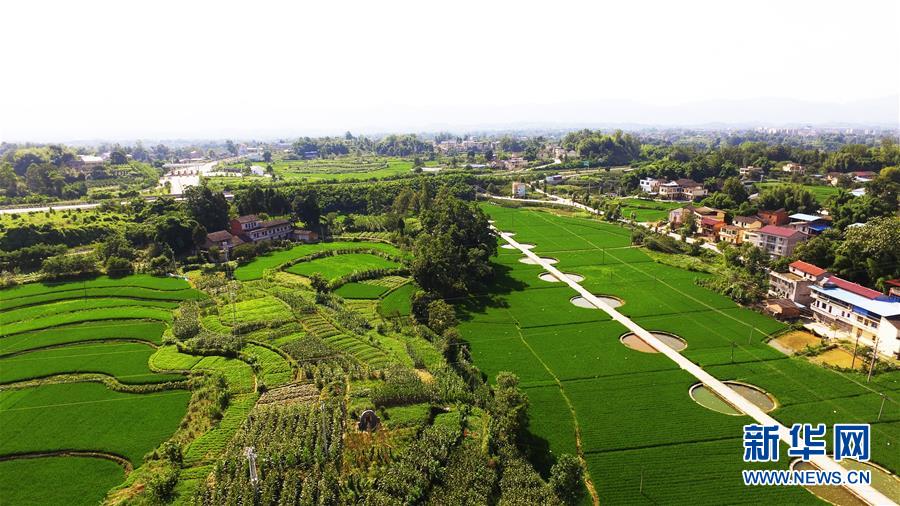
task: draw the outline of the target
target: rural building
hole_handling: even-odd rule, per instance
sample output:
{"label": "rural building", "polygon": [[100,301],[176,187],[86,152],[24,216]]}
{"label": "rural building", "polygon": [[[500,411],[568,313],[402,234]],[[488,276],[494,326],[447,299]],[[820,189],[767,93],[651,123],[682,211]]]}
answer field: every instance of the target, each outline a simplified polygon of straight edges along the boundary
{"label": "rural building", "polygon": [[709,238],[713,240],[718,240],[720,230],[727,224],[723,220],[708,216],[704,216],[699,220],[700,230],[700,234],[705,237]]}
{"label": "rural building", "polygon": [[885,286],[887,287],[888,295],[900,297],[900,279],[894,279],[892,280],[885,281]]}
{"label": "rural building", "polygon": [[786,210],[782,208],[777,210],[758,210],[757,215],[764,225],[772,225],[779,226],[787,224],[789,221],[789,216]]}
{"label": "rural building", "polygon": [[745,179],[760,179],[764,171],[762,167],[757,167],[750,165],[752,166],[740,167],[739,172],[740,176]]}
{"label": "rural building", "polygon": [[661,198],[673,200],[691,200],[706,196],[707,192],[703,185],[691,179],[684,178],[674,181],[660,182],[658,192]]}
{"label": "rural building", "polygon": [[766,311],[776,318],[782,320],[798,318],[800,315],[800,308],[795,303],[788,299],[782,298],[776,298],[772,299],[767,299],[764,303]]}
{"label": "rural building", "polygon": [[808,237],[800,231],[790,228],[771,225],[767,225],[755,231],[746,231],[744,235],[744,240],[761,249],[771,256],[778,257],[783,257],[790,256],[797,244],[803,241]]}
{"label": "rural building", "polygon": [[228,260],[230,251],[235,247],[245,242],[238,237],[225,230],[221,230],[207,234],[203,249],[208,250],[214,247],[218,248],[223,253],[225,260]]}
{"label": "rural building", "polygon": [[726,224],[721,227],[718,236],[718,240],[724,242],[736,245],[740,245],[743,241],[743,230],[740,226]]}
{"label": "rural building", "polygon": [[512,194],[514,197],[521,198],[526,196],[528,190],[526,184],[522,182],[512,182]]}
{"label": "rural building", "polygon": [[231,220],[231,233],[240,237],[246,242],[258,242],[263,240],[286,239],[291,235],[292,227],[290,220],[280,219],[265,221],[260,221],[256,215],[246,215]]}
{"label": "rural building", "polygon": [[712,218],[724,222],[725,215],[725,211],[703,206],[698,206],[688,205],[681,208],[670,210],[668,222],[672,228],[682,225],[689,214],[693,214],[697,222],[705,218]]}
{"label": "rural building", "polygon": [[311,231],[295,229],[289,220],[283,219],[277,219],[265,221],[260,221],[257,215],[246,215],[230,220],[230,230],[222,230],[208,233],[204,245],[205,250],[215,246],[221,250],[227,259],[231,250],[235,247],[247,243],[257,243],[261,241],[282,239],[287,240],[295,240],[303,242],[314,242],[318,240],[318,234]]}
{"label": "rural building", "polygon": [[106,161],[103,157],[99,156],[91,155],[78,155],[79,160],[78,167],[83,170],[87,170],[102,166]]}
{"label": "rural building", "polygon": [[769,271],[769,287],[768,294],[776,298],[787,299],[795,303],[809,306],[812,302],[810,286],[821,282],[829,275],[826,270],[803,261],[795,261],[789,265],[788,272]]}
{"label": "rural building", "polygon": [[512,170],[513,169],[525,168],[527,165],[527,161],[522,157],[511,157],[506,160],[501,160],[501,164],[504,169]]}
{"label": "rural building", "polygon": [[545,179],[545,183],[550,185],[554,185],[559,184],[563,182],[563,176],[558,174],[557,175],[547,176]]}
{"label": "rural building", "polygon": [[873,171],[855,171],[850,174],[853,176],[855,182],[860,183],[865,183],[869,182],[873,179],[879,175]]}
{"label": "rural building", "polygon": [[851,340],[856,340],[861,344],[875,348],[879,353],[896,358],[900,357],[900,298],[882,293],[836,277],[830,276],[820,285],[812,285],[811,290],[813,301],[811,306],[815,319],[829,328],[824,337]]}
{"label": "rural building", "polygon": [[658,193],[661,180],[654,178],[647,177],[649,178],[643,178],[639,180],[639,186],[642,192],[654,195]]}
{"label": "rural building", "polygon": [[830,217],[826,217],[801,213],[797,213],[789,216],[790,222],[788,226],[809,235],[817,235],[819,234],[831,226],[830,221],[831,221]]}
{"label": "rural building", "polygon": [[765,225],[762,220],[759,216],[754,215],[752,216],[735,216],[732,221],[732,224],[744,230],[755,230],[761,228]]}
{"label": "rural building", "polygon": [[805,167],[797,163],[789,162],[782,167],[782,171],[793,174],[803,174],[805,171]]}

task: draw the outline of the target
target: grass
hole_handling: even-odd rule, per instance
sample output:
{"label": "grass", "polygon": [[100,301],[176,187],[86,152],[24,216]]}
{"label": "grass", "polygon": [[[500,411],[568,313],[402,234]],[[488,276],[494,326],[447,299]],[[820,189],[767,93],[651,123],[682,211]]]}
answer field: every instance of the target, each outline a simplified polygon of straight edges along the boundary
{"label": "grass", "polygon": [[125,476],[124,471],[116,462],[101,458],[65,456],[19,459],[0,462],[0,494],[4,504],[27,505],[93,506],[101,502],[110,488],[122,482]]}
{"label": "grass", "polygon": [[389,290],[388,287],[370,284],[360,283],[346,283],[333,292],[339,296],[348,299],[377,299]]}
{"label": "grass", "polygon": [[170,436],[174,432],[186,410],[190,392],[177,390],[145,394],[122,393],[109,390],[100,383],[74,383],[45,385],[34,388],[0,391],[0,454],[8,454],[69,449],[104,451],[124,456],[137,466],[142,463],[144,455]]}
{"label": "grass", "polygon": [[[455,302],[461,321],[459,332],[467,340],[476,365],[492,380],[499,371],[516,372],[529,397],[530,436],[527,443],[537,455],[575,451],[575,420],[581,428],[582,447],[590,474],[604,503],[661,503],[741,501],[795,503],[815,500],[801,488],[744,488],[739,470],[750,467],[741,460],[741,427],[750,417],[725,415],[702,408],[691,400],[687,391],[697,381],[661,354],[642,353],[627,348],[618,341],[626,329],[600,311],[576,308],[568,301],[576,293],[563,285],[540,280],[541,267],[519,263],[521,252],[501,248],[494,260],[498,275],[488,291]],[[900,404],[889,398],[880,421],[876,422],[882,392],[895,398],[900,372],[882,373],[866,386],[864,375],[827,370],[800,358],[790,358],[765,343],[769,336],[784,329],[783,323],[736,305],[729,299],[696,285],[696,279],[710,275],[659,263],[630,244],[628,229],[591,219],[558,216],[532,208],[511,209],[485,204],[498,229],[515,232],[516,241],[535,244],[534,253],[558,259],[559,270],[585,275],[583,286],[594,293],[618,296],[626,303],[618,309],[644,328],[675,333],[689,344],[682,354],[719,379],[745,381],[774,394],[779,406],[771,415],[783,423],[872,422],[873,461],[893,470],[900,468],[900,454],[893,450],[900,442]],[[643,497],[638,490],[642,469],[645,475]],[[538,468],[549,464],[538,459]]]}
{"label": "grass", "polygon": [[184,453],[184,460],[185,466],[193,466],[205,461],[215,458],[220,455],[246,418],[256,403],[257,398],[256,394],[240,394],[232,397],[223,417],[219,424],[196,439],[190,444]]}
{"label": "grass", "polygon": [[162,291],[177,291],[190,288],[188,284],[184,279],[169,277],[159,277],[141,274],[118,278],[110,278],[105,276],[84,280],[66,282],[30,283],[0,290],[0,299],[7,300],[46,294],[82,290],[89,288],[116,288],[126,290],[133,288],[144,288]]}
{"label": "grass", "polygon": [[169,290],[161,290],[138,287],[90,287],[82,289],[58,291],[13,298],[7,298],[0,300],[0,311],[14,309],[19,307],[65,300],[78,299],[108,298],[112,297],[128,299],[178,301],[200,298],[200,292],[193,289]]}
{"label": "grass", "polygon": [[657,221],[668,219],[668,212],[673,209],[682,207],[685,203],[647,200],[635,198],[626,198],[619,200],[622,216],[628,219],[632,219],[632,212],[635,220],[640,222]]}
{"label": "grass", "polygon": [[155,350],[146,344],[105,342],[101,343],[75,344],[68,346],[39,350],[11,357],[0,359],[0,383],[8,383],[66,373],[98,373],[113,376],[123,383],[155,383],[182,380],[184,376],[172,374],[158,374],[151,371],[148,366],[148,360]]}
{"label": "grass", "polygon": [[290,273],[309,277],[316,273],[320,274],[331,282],[346,275],[370,270],[398,268],[400,264],[382,257],[367,253],[351,253],[325,257],[298,263],[285,270]]}
{"label": "grass", "polygon": [[303,180],[312,181],[333,180],[344,181],[378,179],[411,173],[412,167],[412,162],[407,160],[386,158],[382,159],[359,159],[347,157],[330,160],[305,160],[289,161],[285,160],[273,162],[273,168],[276,174],[282,178],[289,181]]}
{"label": "grass", "polygon": [[325,243],[311,244],[300,244],[290,249],[273,252],[267,255],[261,256],[235,270],[235,278],[241,281],[247,281],[261,279],[264,271],[277,268],[290,261],[319,251],[341,249],[376,249],[394,255],[400,255],[400,251],[392,245],[383,243],[338,241]]}
{"label": "grass", "polygon": [[252,368],[246,363],[240,360],[219,356],[206,356],[199,360],[191,369],[195,371],[204,371],[223,374],[228,385],[228,389],[230,393],[250,393],[254,391],[254,374]]}
{"label": "grass", "polygon": [[56,345],[96,340],[113,340],[132,339],[141,340],[160,345],[165,325],[162,321],[134,320],[109,320],[96,322],[90,321],[12,335],[0,339],[0,354],[7,354],[32,349]]}

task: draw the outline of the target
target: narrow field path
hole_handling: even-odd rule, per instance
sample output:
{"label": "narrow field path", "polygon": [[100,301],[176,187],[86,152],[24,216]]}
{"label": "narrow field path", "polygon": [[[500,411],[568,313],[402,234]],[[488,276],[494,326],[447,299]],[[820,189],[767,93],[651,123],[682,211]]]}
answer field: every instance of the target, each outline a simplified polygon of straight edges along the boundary
{"label": "narrow field path", "polygon": [[[516,248],[524,255],[568,285],[593,305],[607,313],[614,320],[622,324],[659,352],[663,354],[673,361],[681,368],[693,376],[727,402],[762,425],[777,425],[780,439],[787,444],[792,444],[789,429],[722,382],[665,344],[652,334],[592,294],[577,282],[573,281],[552,265],[513,239],[511,234],[500,231],[491,225],[492,229],[497,232],[502,239]],[[844,487],[870,505],[887,505],[896,503],[869,485],[863,484],[849,484]],[[828,456],[817,455],[810,458],[810,462],[823,471],[832,472],[839,472],[842,476],[846,476],[847,470]]]}
{"label": "narrow field path", "polygon": [[577,456],[583,467],[583,481],[591,497],[592,502],[595,506],[599,506],[599,496],[588,468],[582,443],[581,430],[574,407],[564,388],[563,383],[526,340],[522,334],[520,324],[512,314],[507,310],[508,316],[516,322],[517,333],[522,343],[553,379],[558,387],[559,391],[569,410],[572,417],[575,437]]}
{"label": "narrow field path", "polygon": [[60,450],[58,451],[34,452],[19,454],[4,455],[0,456],[0,461],[8,461],[22,459],[28,459],[52,457],[63,457],[67,456],[76,457],[85,457],[106,459],[114,462],[123,468],[126,474],[133,472],[133,465],[129,460],[122,456],[106,452],[77,450]]}

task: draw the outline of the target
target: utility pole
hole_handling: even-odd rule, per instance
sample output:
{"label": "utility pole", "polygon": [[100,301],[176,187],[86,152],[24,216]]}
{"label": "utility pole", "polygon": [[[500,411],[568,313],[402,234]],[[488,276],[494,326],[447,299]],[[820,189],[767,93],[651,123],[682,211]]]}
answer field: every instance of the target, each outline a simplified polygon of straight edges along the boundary
{"label": "utility pole", "polygon": [[875,365],[877,360],[878,340],[878,336],[877,334],[872,348],[872,360],[869,369],[867,379],[867,383],[870,382],[873,374]]}
{"label": "utility pole", "polygon": [[256,464],[256,459],[257,455],[254,447],[245,447],[245,455],[248,461],[249,466],[250,480],[251,485],[255,488],[257,487],[259,479]]}
{"label": "utility pole", "polygon": [[855,342],[851,364],[851,369],[853,369],[855,365],[855,360],[856,360],[859,341],[860,335],[858,334]]}
{"label": "utility pole", "polygon": [[884,393],[881,393],[882,400],[878,415],[876,421],[876,422],[880,421],[881,416],[882,416],[884,405],[885,405],[886,397]]}

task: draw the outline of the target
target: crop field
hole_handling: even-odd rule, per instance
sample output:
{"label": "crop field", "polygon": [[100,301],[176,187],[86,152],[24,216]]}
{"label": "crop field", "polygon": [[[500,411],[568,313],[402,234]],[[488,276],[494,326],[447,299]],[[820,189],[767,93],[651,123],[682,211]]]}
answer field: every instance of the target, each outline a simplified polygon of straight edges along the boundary
{"label": "crop field", "polygon": [[235,271],[235,278],[241,281],[248,281],[262,278],[264,271],[277,268],[288,262],[319,251],[341,249],[373,249],[385,252],[392,255],[400,255],[400,251],[394,246],[386,243],[338,241],[334,242],[311,244],[301,244],[287,250],[278,251],[256,258],[245,265],[238,267]]}
{"label": "crop field", "polygon": [[100,458],[67,456],[65,457],[46,457],[0,461],[0,496],[5,504],[34,504],[38,498],[43,504],[59,504],[92,506],[101,502],[107,490],[124,480],[124,471],[118,464],[110,460]]}
{"label": "crop field", "polygon": [[412,162],[400,159],[364,159],[340,158],[333,160],[284,161],[278,161],[273,164],[273,168],[276,174],[286,180],[305,180],[309,181],[332,180],[344,181],[377,179],[410,173],[412,169]]}
{"label": "crop field", "polygon": [[389,290],[388,287],[372,284],[351,282],[343,285],[334,291],[335,294],[341,297],[349,299],[377,299]]}
{"label": "crop field", "polygon": [[668,218],[668,212],[672,209],[682,207],[685,203],[648,200],[632,198],[619,199],[622,216],[627,219],[634,219],[639,222],[643,222],[664,220]]}
{"label": "crop field", "polygon": [[[575,450],[575,421],[581,429],[581,446],[591,477],[603,503],[649,503],[722,502],[724,490],[729,501],[796,503],[813,503],[818,501],[801,487],[743,487],[739,470],[754,467],[741,461],[741,427],[751,419],[713,412],[692,401],[687,391],[697,381],[662,354],[644,353],[624,347],[618,340],[627,330],[600,310],[577,308],[568,300],[577,293],[562,284],[539,280],[543,268],[518,262],[522,255],[516,250],[500,249],[495,261],[498,277],[489,291],[455,302],[461,319],[460,333],[468,342],[477,366],[492,380],[499,371],[516,372],[529,397],[530,447],[549,449],[554,455]],[[876,424],[882,392],[896,398],[900,371],[880,374],[867,386],[864,375],[836,372],[782,354],[764,342],[769,335],[784,328],[782,323],[734,304],[731,300],[696,285],[695,278],[707,275],[656,263],[639,249],[630,247],[628,229],[586,218],[562,217],[534,209],[512,209],[489,205],[483,206],[500,230],[514,232],[516,241],[533,244],[536,255],[555,258],[561,271],[586,276],[582,285],[593,293],[618,297],[625,303],[618,310],[646,329],[675,333],[688,343],[682,354],[720,379],[742,381],[757,385],[775,397],[778,406],[771,414],[782,423],[872,422],[872,460],[894,471],[900,468],[900,405],[890,399]],[[786,459],[773,467],[786,468]]]}
{"label": "crop field", "polygon": [[[186,380],[183,374],[154,372],[151,361],[167,324],[180,301],[203,297],[183,280],[139,275],[114,279],[103,277],[76,282],[21,285],[0,291],[0,383],[8,388],[0,392],[0,456],[34,453],[51,453],[43,457],[0,460],[0,466],[28,486],[3,495],[5,501],[23,492],[45,504],[98,503],[110,487],[123,481],[124,469],[111,458],[126,458],[135,468],[141,465],[146,454],[172,435],[185,413],[191,392],[181,389],[166,389],[143,393],[129,393],[108,388],[104,383],[84,381],[102,374],[122,384],[138,385]],[[62,451],[97,453],[101,456],[63,455]],[[67,383],[59,383],[58,375],[66,375]],[[5,490],[10,484],[0,479],[0,486]]]}
{"label": "crop field", "polygon": [[417,289],[414,284],[410,283],[401,286],[392,291],[382,298],[378,306],[379,313],[384,316],[390,316],[394,315],[407,316],[411,313],[411,298]]}
{"label": "crop field", "polygon": [[[141,463],[144,455],[173,433],[184,413],[190,393],[181,389],[145,394],[122,393],[109,390],[100,383],[73,383],[69,384],[53,384],[18,390],[0,391],[0,454],[6,454],[73,449],[104,451],[124,456],[136,465]],[[77,430],[59,430],[69,427]]]}
{"label": "crop field", "polygon": [[148,359],[155,351],[151,346],[138,343],[104,343],[90,343],[38,350],[0,359],[0,384],[67,373],[93,373],[106,374],[114,377],[122,383],[155,383],[182,380],[184,376],[169,374],[156,374],[148,368]]}
{"label": "crop field", "polygon": [[99,340],[141,340],[160,345],[165,324],[160,321],[140,320],[109,320],[107,321],[79,323],[12,335],[0,339],[0,356],[31,349],[79,342]]}
{"label": "crop field", "polygon": [[269,388],[280,386],[290,382],[293,378],[293,372],[289,363],[280,355],[276,352],[265,347],[253,344],[248,344],[243,348],[243,352],[255,358],[260,368],[260,377],[264,384]]}
{"label": "crop field", "polygon": [[401,267],[399,263],[368,253],[349,253],[320,258],[305,262],[298,263],[285,270],[290,273],[309,277],[316,273],[320,274],[331,282],[345,275],[377,269],[389,269]]}

